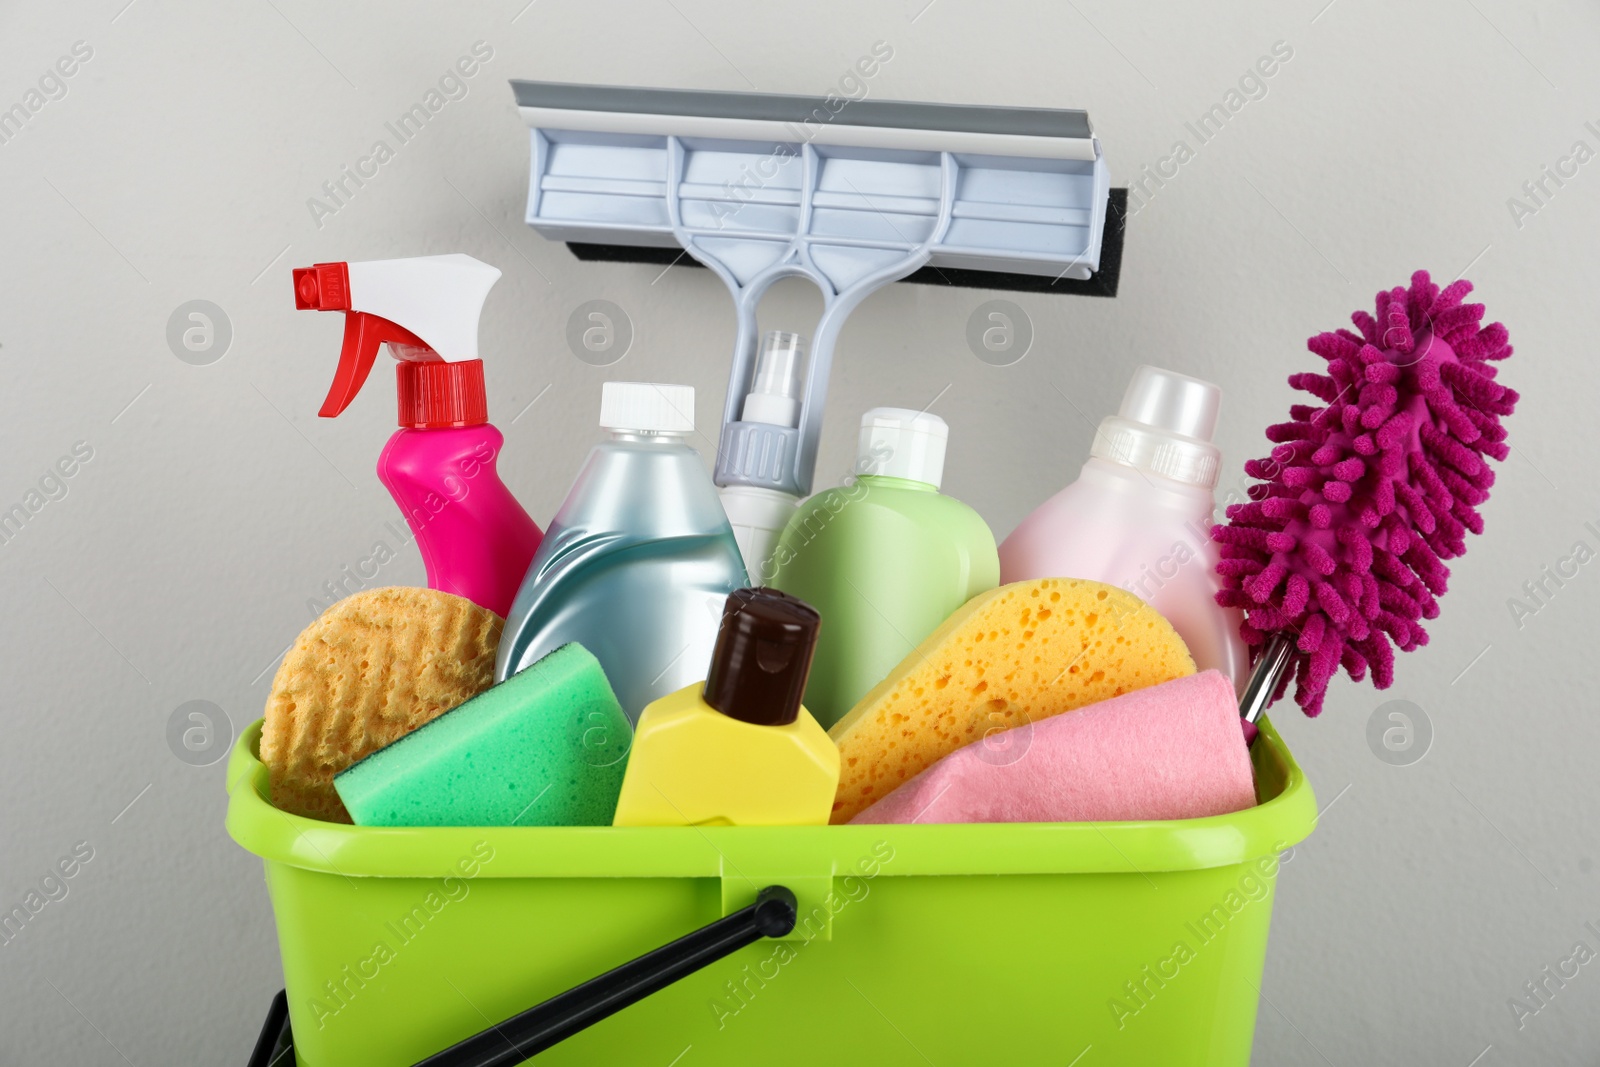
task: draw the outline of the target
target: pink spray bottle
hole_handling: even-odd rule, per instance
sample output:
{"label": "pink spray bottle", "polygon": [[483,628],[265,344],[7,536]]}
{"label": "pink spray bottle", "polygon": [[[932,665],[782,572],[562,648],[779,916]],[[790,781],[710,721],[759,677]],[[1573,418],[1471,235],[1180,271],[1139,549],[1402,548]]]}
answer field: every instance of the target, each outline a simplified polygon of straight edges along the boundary
{"label": "pink spray bottle", "polygon": [[335,418],[347,407],[364,385],[382,343],[396,359],[399,426],[379,456],[377,474],[401,509],[421,551],[430,588],[462,596],[505,617],[543,534],[502,482],[495,467],[504,436],[488,422],[482,361],[477,356],[478,321],[485,298],[502,272],[463,253],[393,260],[325,263],[293,270],[296,308],[347,313],[338,371],[318,415]]}

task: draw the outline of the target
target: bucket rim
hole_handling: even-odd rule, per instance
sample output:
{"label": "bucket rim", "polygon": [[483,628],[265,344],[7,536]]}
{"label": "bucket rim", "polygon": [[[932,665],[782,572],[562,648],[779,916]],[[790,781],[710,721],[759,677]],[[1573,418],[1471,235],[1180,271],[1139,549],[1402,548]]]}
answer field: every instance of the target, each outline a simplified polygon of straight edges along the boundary
{"label": "bucket rim", "polygon": [[1232,866],[1284,851],[1309,836],[1317,819],[1316,800],[1308,780],[1270,721],[1263,717],[1252,755],[1260,801],[1254,807],[1230,814],[1185,820],[1061,823],[910,824],[779,827],[358,827],[295,816],[270,805],[268,770],[257,756],[262,720],[257,720],[239,736],[229,757],[227,831],[240,846],[269,862],[342,877],[435,878],[449,874],[460,858],[488,841],[498,859],[484,878],[719,878],[747,864],[765,870],[794,868],[795,873],[852,874],[863,859],[892,848],[893,861],[881,873],[894,876],[1066,874],[1146,874]]}

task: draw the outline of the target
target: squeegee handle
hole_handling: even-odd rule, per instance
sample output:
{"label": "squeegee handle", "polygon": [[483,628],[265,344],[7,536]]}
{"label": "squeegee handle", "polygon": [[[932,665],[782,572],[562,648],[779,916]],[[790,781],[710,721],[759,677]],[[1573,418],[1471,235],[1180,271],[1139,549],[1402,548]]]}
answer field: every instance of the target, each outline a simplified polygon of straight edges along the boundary
{"label": "squeegee handle", "polygon": [[797,916],[796,898],[788,888],[775,885],[762,889],[754,903],[485,1030],[419,1062],[415,1067],[507,1067],[519,1063],[688,975],[766,937],[782,937],[793,930]]}

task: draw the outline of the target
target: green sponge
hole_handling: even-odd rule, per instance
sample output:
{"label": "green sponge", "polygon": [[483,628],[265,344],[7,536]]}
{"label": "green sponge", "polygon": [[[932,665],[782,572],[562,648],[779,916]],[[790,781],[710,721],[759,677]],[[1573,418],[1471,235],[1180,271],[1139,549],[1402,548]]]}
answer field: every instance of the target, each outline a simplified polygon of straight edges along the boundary
{"label": "green sponge", "polygon": [[527,668],[349,767],[335,777],[334,786],[357,826],[395,826],[611,825],[631,743],[631,727],[597,659],[578,643],[561,646]]}

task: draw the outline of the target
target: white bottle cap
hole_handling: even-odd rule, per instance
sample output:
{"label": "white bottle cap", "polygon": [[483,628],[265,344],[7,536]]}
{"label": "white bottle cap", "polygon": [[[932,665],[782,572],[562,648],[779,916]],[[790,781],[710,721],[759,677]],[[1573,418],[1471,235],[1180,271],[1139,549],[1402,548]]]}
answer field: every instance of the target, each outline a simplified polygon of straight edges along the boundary
{"label": "white bottle cap", "polygon": [[1212,443],[1221,400],[1221,388],[1209,382],[1144,364],[1135,371],[1117,415],[1105,418],[1098,428],[1090,454],[1184,483],[1210,489],[1217,483],[1220,452]]}
{"label": "white bottle cap", "polygon": [[694,390],[693,386],[632,382],[607,382],[603,384],[599,424],[602,429],[623,433],[655,433],[686,434],[694,431]]}
{"label": "white bottle cap", "polygon": [[807,341],[798,334],[779,331],[769,331],[763,338],[756,364],[751,391],[747,394],[741,414],[741,421],[756,422],[793,428],[799,425],[801,376]]}
{"label": "white bottle cap", "polygon": [[862,417],[859,437],[857,473],[892,476],[926,483],[938,488],[941,483],[949,428],[942,417],[905,408],[881,407],[869,410]]}

